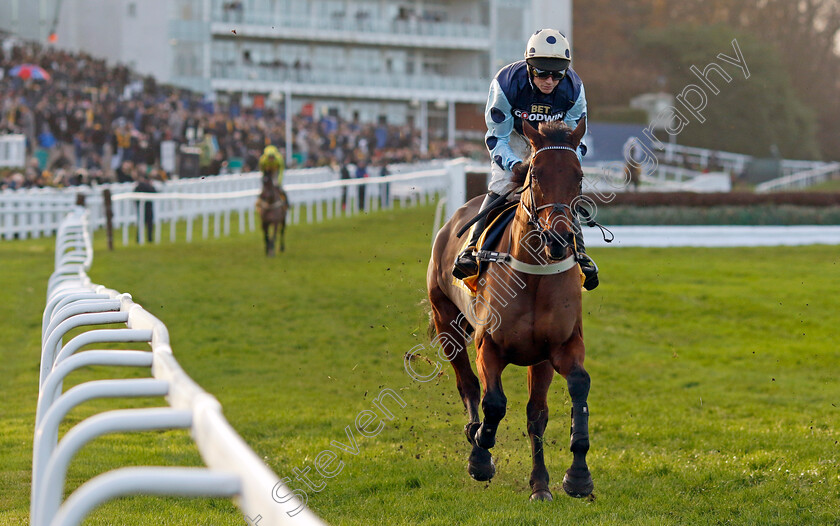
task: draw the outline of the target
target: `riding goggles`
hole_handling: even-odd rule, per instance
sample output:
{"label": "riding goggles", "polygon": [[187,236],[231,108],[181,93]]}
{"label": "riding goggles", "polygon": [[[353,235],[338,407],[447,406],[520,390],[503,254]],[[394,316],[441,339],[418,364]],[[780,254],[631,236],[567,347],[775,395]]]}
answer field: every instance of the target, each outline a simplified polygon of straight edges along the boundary
{"label": "riding goggles", "polygon": [[566,70],[555,71],[549,70],[542,70],[533,66],[533,73],[535,77],[543,79],[551,77],[556,80],[562,80],[566,75]]}

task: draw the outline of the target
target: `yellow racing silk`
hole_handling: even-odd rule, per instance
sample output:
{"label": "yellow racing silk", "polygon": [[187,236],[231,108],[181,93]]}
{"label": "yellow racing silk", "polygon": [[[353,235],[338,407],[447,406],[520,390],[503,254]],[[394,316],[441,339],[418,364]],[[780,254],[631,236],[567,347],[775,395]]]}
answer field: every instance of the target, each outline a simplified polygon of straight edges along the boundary
{"label": "yellow racing silk", "polygon": [[277,184],[281,186],[285,168],[285,162],[283,156],[276,147],[271,145],[266,147],[262,155],[259,160],[259,170],[263,172],[277,172]]}

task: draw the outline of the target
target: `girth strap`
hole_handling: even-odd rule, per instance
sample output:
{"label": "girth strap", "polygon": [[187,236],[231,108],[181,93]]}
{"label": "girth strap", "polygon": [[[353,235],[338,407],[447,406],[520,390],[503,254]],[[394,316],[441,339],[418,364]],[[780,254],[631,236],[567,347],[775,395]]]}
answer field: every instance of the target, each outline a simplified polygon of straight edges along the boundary
{"label": "girth strap", "polygon": [[512,269],[523,273],[535,275],[551,275],[563,273],[578,265],[575,256],[571,255],[564,259],[554,263],[543,265],[526,263],[516,259],[511,254],[506,253],[482,250],[477,252],[476,256],[478,260],[490,262],[503,262],[508,264]]}

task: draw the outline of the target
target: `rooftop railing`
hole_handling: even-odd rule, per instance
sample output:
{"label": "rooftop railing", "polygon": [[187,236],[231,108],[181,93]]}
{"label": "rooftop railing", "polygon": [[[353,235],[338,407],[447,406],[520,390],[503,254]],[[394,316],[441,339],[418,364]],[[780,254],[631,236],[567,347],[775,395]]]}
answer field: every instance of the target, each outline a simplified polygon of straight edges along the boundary
{"label": "rooftop railing", "polygon": [[489,79],[470,77],[452,77],[429,74],[414,74],[348,71],[321,71],[302,68],[253,65],[227,65],[216,62],[212,67],[212,78],[215,80],[288,83],[316,85],[321,89],[335,88],[338,92],[349,87],[361,87],[412,90],[431,90],[445,92],[474,93],[477,101],[486,99],[486,95]]}
{"label": "rooftop railing", "polygon": [[355,14],[335,12],[328,16],[288,15],[266,11],[243,10],[242,12],[220,10],[212,12],[211,21],[226,24],[241,24],[270,27],[275,29],[318,30],[340,33],[345,36],[349,33],[405,35],[428,37],[447,37],[480,39],[486,41],[490,32],[488,27],[466,21],[459,23],[444,21],[428,21],[420,19],[379,18]]}

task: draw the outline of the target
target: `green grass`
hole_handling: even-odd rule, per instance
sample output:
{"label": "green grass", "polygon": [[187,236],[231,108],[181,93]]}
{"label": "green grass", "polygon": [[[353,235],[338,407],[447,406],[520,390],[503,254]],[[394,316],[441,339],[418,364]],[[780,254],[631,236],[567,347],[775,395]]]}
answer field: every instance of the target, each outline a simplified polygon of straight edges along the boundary
{"label": "green grass", "polygon": [[[221,401],[229,422],[280,477],[295,477],[291,469],[312,466],[314,457],[334,440],[344,441],[344,430],[384,387],[395,389],[408,403],[375,439],[358,437],[359,455],[339,454],[345,468],[319,494],[308,490],[310,507],[330,523],[359,525],[538,524],[635,525],[680,524],[838,524],[840,520],[840,392],[836,329],[840,303],[839,254],[836,247],[692,249],[610,248],[590,251],[601,267],[601,287],[585,296],[586,364],[592,378],[590,463],[596,487],[594,501],[564,497],[559,481],[572,459],[568,450],[569,404],[562,379],[555,379],[550,395],[551,418],[545,439],[554,503],[528,503],[529,447],[525,435],[525,369],[510,366],[503,375],[509,406],[493,451],[499,471],[491,483],[477,483],[467,476],[463,409],[450,372],[436,383],[416,384],[403,372],[403,353],[426,341],[425,275],[433,209],[421,207],[289,228],[286,253],[270,260],[263,257],[260,234],[138,247],[133,244],[108,253],[102,236],[97,234],[92,279],[131,296],[169,326],[174,354],[190,376]],[[0,393],[0,525],[27,524],[32,435],[37,388],[40,318],[53,256],[53,240],[0,243],[0,320]],[[201,465],[200,458],[186,431],[111,435],[92,442],[71,464],[66,492],[101,472],[126,464]],[[84,524],[243,525],[242,516],[229,500],[131,497],[101,506]],[[73,411],[62,429],[105,409],[163,405],[161,399],[91,401]],[[98,367],[74,373],[64,387],[97,378],[143,376],[143,371]]]}
{"label": "green grass", "polygon": [[840,191],[840,178],[834,178],[819,184],[808,187],[801,189],[804,191],[812,191],[831,192],[835,192]]}

